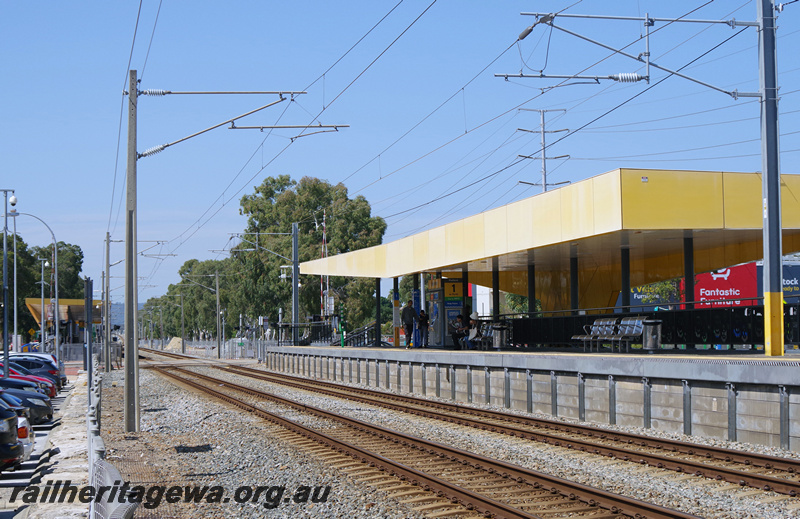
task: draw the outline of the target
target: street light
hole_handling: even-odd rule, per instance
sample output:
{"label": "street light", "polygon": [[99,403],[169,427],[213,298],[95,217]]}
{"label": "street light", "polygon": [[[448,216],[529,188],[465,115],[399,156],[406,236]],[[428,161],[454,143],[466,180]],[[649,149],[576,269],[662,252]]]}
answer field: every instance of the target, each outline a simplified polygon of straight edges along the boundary
{"label": "street light", "polygon": [[[56,237],[48,224],[40,218],[32,214],[21,212],[17,214],[29,216],[39,221],[50,231],[53,242],[54,275],[55,293],[54,311],[53,316],[55,332],[55,343],[54,352],[58,362],[62,357],[60,349],[60,332],[59,328],[60,324],[59,296],[58,277],[58,249]],[[16,205],[16,198],[12,196],[13,200],[12,205]],[[4,367],[4,372],[8,369]],[[7,366],[8,362],[4,364]]]}
{"label": "street light", "polygon": [[221,338],[220,336],[221,320],[219,284],[219,275],[218,271],[214,273],[216,284],[216,289],[203,285],[191,279],[184,277],[183,280],[187,281],[199,286],[207,289],[215,293],[216,297],[216,323],[217,331],[216,335],[217,349],[217,358],[221,359]]}
{"label": "street light", "polygon": [[[12,208],[9,214],[14,220],[14,235],[13,242],[14,264],[13,268],[14,270],[14,277],[13,304],[14,316],[13,320],[14,326],[12,338],[12,349],[18,334],[18,307],[17,284],[17,242],[16,219],[17,214],[16,210]],[[13,201],[16,201],[15,196]]]}
{"label": "street light", "polygon": [[41,261],[41,288],[40,292],[41,296],[40,325],[40,345],[44,345],[45,331],[46,316],[45,305],[45,294],[44,290],[45,282],[44,271],[45,267],[50,267],[49,263],[46,258],[37,258],[37,260]]}
{"label": "street light", "polygon": [[3,313],[4,317],[3,324],[3,349],[4,357],[3,378],[7,379],[9,376],[8,325],[8,291],[7,240],[8,203],[15,207],[18,199],[12,194],[9,200],[8,192],[15,192],[11,189],[3,189],[4,195],[4,215],[3,238]]}
{"label": "street light", "polygon": [[182,292],[176,295],[172,294],[173,295],[168,294],[163,297],[180,297],[180,305],[176,305],[175,303],[169,303],[175,306],[180,306],[181,310],[181,350],[182,354],[186,354],[185,345],[185,334],[184,317],[183,296]]}

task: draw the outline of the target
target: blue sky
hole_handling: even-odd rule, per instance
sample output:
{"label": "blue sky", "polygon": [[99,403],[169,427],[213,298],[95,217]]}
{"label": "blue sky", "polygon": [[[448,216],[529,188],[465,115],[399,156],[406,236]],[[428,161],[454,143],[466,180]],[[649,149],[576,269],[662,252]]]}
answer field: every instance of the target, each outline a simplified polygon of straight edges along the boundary
{"label": "blue sky", "polygon": [[[542,189],[518,183],[540,181],[540,161],[518,159],[518,155],[539,155],[539,134],[518,131],[539,129],[539,115],[523,109],[566,109],[547,114],[547,128],[576,131],[548,135],[548,156],[569,155],[570,159],[548,161],[549,182],[578,181],[619,167],[752,171],[761,170],[757,101],[746,98],[737,99],[674,76],[655,86],[667,74],[651,69],[652,82],[556,85],[558,80],[495,78],[494,73],[606,75],[642,71],[641,64],[541,24],[518,45],[516,36],[535,19],[519,13],[532,11],[639,16],[755,20],[755,2],[628,1],[608,2],[437,1],[341,2],[162,2],[146,0],[140,2],[3,2],[0,7],[3,174],[0,188],[16,189],[19,211],[37,215],[50,224],[59,240],[79,244],[85,252],[84,273],[99,284],[106,230],[118,241],[123,238],[126,121],[121,118],[129,67],[138,70],[142,88],[181,91],[234,90],[305,90],[309,93],[237,121],[237,125],[349,124],[351,128],[293,139],[299,131],[215,130],[138,161],[139,239],[158,256],[139,259],[140,301],[164,293],[185,260],[223,257],[212,251],[230,246],[228,234],[241,231],[247,222],[238,213],[238,200],[269,175],[318,176],[366,197],[389,225],[385,242],[538,193]],[[681,71],[724,90],[758,91],[757,31],[720,25],[658,23],[651,29],[651,60],[674,70],[720,46]],[[139,105],[138,151],[176,140],[273,101],[277,96],[142,96]],[[798,147],[800,3],[788,6],[778,17],[782,172],[794,173]],[[644,51],[641,22],[556,19],[556,24],[636,55]],[[51,238],[40,222],[21,216],[17,229],[28,243],[44,246]],[[122,267],[112,267],[112,300],[122,301]],[[122,243],[112,244],[111,262],[124,257]]]}

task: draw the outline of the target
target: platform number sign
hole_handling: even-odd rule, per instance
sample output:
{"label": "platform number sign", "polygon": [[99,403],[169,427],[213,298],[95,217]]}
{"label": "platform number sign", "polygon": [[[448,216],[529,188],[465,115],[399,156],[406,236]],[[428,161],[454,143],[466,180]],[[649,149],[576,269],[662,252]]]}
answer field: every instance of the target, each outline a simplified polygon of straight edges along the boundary
{"label": "platform number sign", "polygon": [[461,282],[447,282],[443,284],[445,285],[444,295],[446,298],[455,297],[463,297],[463,286]]}

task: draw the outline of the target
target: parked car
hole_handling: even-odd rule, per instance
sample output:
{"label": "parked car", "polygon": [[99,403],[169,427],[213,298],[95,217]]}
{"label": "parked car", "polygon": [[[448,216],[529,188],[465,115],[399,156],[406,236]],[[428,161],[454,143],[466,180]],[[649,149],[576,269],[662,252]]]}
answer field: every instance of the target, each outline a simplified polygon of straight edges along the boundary
{"label": "parked car", "polygon": [[4,392],[14,396],[22,401],[23,405],[29,408],[30,412],[30,420],[32,424],[37,425],[45,423],[53,419],[53,407],[50,398],[38,392],[29,391],[17,389],[4,389],[0,388],[0,392]]}
{"label": "parked car", "polygon": [[[31,369],[23,364],[16,362],[12,359],[10,363],[10,367],[17,372],[23,375],[40,377],[48,380],[55,385],[57,390],[60,390],[61,386],[60,378],[57,371],[53,370],[56,374],[53,374],[46,368]],[[35,364],[36,361],[23,361],[28,364]],[[46,362],[42,362],[40,366],[50,366]]]}
{"label": "parked car", "polygon": [[42,353],[12,353],[11,355],[13,362],[19,362],[22,360],[38,360],[47,362],[51,365],[53,370],[57,371],[61,379],[61,385],[63,386],[67,384],[67,379],[63,362],[56,359],[55,355]]}
{"label": "parked car", "polygon": [[22,443],[23,449],[23,456],[20,462],[21,464],[29,460],[34,449],[34,434],[29,419],[24,416],[18,416],[17,431],[18,441]]}
{"label": "parked car", "polygon": [[4,378],[0,377],[0,388],[23,390],[31,392],[34,395],[46,396],[45,390],[40,387],[40,385],[34,382],[15,378]]}
{"label": "parked car", "polygon": [[30,424],[30,410],[21,400],[4,392],[0,394],[0,399],[7,404],[10,408],[14,410],[17,415],[17,434],[18,440],[23,444],[23,456],[19,463],[27,461],[30,457],[34,446],[32,430]]}
{"label": "parked car", "polygon": [[[49,380],[45,378],[31,375],[24,375],[9,367],[9,378],[12,378],[31,381],[36,383],[44,390],[44,394],[50,397],[55,397],[57,393],[55,385]],[[0,373],[3,369],[4,365],[0,363]]]}
{"label": "parked car", "polygon": [[20,464],[24,453],[24,447],[17,437],[17,414],[4,402],[0,401],[0,470],[6,470]]}

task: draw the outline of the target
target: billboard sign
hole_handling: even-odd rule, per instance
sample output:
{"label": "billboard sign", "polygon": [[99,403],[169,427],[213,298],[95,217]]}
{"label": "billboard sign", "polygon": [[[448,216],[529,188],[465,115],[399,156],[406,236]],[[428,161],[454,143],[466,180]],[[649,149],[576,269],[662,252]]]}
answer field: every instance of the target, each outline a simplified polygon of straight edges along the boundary
{"label": "billboard sign", "polygon": [[701,274],[695,275],[695,295],[694,300],[701,302],[696,306],[700,308],[709,307],[728,307],[749,306],[757,304],[757,301],[748,299],[758,297],[758,271],[755,262],[735,266]]}

